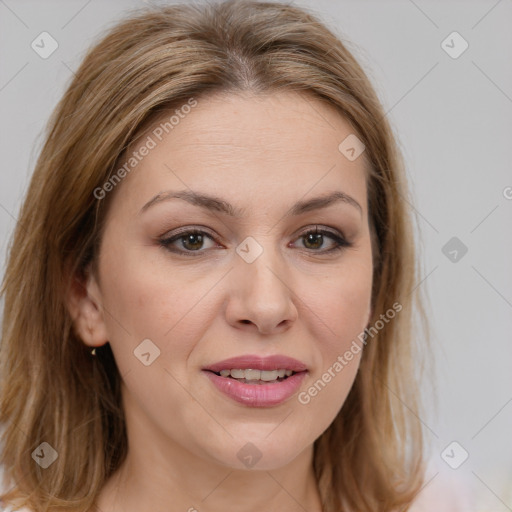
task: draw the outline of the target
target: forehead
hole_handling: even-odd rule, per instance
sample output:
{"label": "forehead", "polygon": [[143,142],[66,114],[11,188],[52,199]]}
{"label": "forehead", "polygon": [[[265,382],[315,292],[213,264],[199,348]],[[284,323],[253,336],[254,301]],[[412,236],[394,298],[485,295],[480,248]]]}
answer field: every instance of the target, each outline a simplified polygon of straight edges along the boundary
{"label": "forehead", "polygon": [[366,175],[365,154],[351,162],[339,149],[340,142],[356,133],[346,119],[332,107],[311,96],[292,92],[280,92],[262,95],[225,93],[197,98],[193,109],[176,107],[159,118],[128,148],[127,158],[145,145],[151,147],[125,181],[131,182],[131,196],[134,200],[160,192],[165,189],[184,189],[188,187],[210,192],[225,197],[229,195],[232,203],[237,204],[237,195],[261,201],[282,200],[307,194],[309,190],[317,194],[341,187],[349,194],[358,196],[364,202]]}
{"label": "forehead", "polygon": [[[263,160],[268,156],[274,159],[280,156],[294,156],[303,155],[314,159],[325,158],[337,153],[341,139],[354,132],[347,120],[333,107],[311,95],[288,92],[258,94],[246,93],[223,93],[198,98],[197,105],[186,114],[182,113],[179,119],[166,113],[147,132],[148,134],[159,128],[165,131],[171,144],[195,151],[214,152],[218,154],[228,153],[233,156],[250,154]],[[170,127],[165,124],[172,116],[176,125]]]}

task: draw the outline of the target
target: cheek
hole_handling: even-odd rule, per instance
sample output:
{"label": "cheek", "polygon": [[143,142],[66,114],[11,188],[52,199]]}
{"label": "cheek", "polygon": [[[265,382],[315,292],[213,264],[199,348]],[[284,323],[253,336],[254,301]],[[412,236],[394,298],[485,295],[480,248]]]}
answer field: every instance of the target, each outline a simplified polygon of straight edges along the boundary
{"label": "cheek", "polygon": [[180,271],[169,265],[166,269],[149,258],[143,259],[136,250],[130,255],[128,250],[123,256],[115,259],[105,255],[103,269],[112,268],[114,272],[103,272],[105,318],[110,342],[118,368],[127,390],[131,406],[135,410],[144,409],[147,416],[160,418],[162,424],[170,425],[176,416],[190,419],[183,424],[179,422],[174,428],[176,435],[186,437],[184,424],[200,421],[204,412],[182,388],[188,385],[187,362],[204,328],[204,324],[198,317],[205,317],[203,297],[212,284],[209,278],[199,281],[190,272]]}
{"label": "cheek", "polygon": [[321,331],[316,336],[323,353],[332,357],[349,344],[366,327],[370,313],[373,272],[371,257],[371,252],[365,244],[364,250],[347,254],[347,258],[340,263],[339,267],[333,269],[319,281],[317,289],[312,293],[307,294],[305,289],[302,294],[307,304],[318,316],[317,326]]}
{"label": "cheek", "polygon": [[324,280],[317,292],[308,296],[307,305],[310,309],[309,318],[317,318],[309,323],[315,329],[312,335],[316,342],[316,348],[320,356],[317,364],[305,384],[304,389],[297,397],[306,414],[302,416],[310,429],[319,435],[334,419],[343,405],[356,377],[363,350],[362,334],[367,324],[370,313],[371,303],[372,274],[371,253],[365,253],[348,261]]}
{"label": "cheek", "polygon": [[[215,286],[220,277],[214,272],[205,272],[190,266],[171,265],[162,255],[152,251],[152,255],[148,257],[147,247],[131,251],[116,252],[113,247],[122,245],[120,240],[106,247],[102,261],[105,316],[111,344],[119,364],[133,363],[133,352],[144,339],[152,340],[164,356],[172,350],[174,363],[186,360],[214,315],[218,315],[220,307],[218,293],[228,285],[228,277],[216,291]],[[293,328],[308,331],[317,346],[318,358],[316,372],[332,364],[338,355],[346,351],[353,339],[365,328],[369,313],[372,279],[371,249],[369,238],[356,250],[349,250],[338,265],[327,265],[315,275],[308,275],[302,268],[296,268],[293,290],[289,300],[294,300],[299,311],[298,324]]]}
{"label": "cheek", "polygon": [[172,339],[181,339],[173,348],[174,353],[179,352],[183,355],[190,351],[187,341],[193,339],[192,333],[186,333],[191,327],[187,321],[188,315],[198,303],[204,291],[205,286],[197,282],[190,273],[157,264],[149,258],[143,259],[138,251],[127,251],[120,257],[112,258],[113,252],[106,250],[103,265],[102,283],[105,313],[104,317],[110,337],[110,342],[119,366],[128,367],[139,363],[134,357],[134,351],[144,339],[150,339],[163,355]]}
{"label": "cheek", "polygon": [[326,345],[330,352],[344,349],[348,341],[355,337],[366,327],[371,307],[371,290],[372,284],[371,271],[361,268],[359,272],[353,269],[350,273],[333,282],[331,287],[325,293],[323,308],[325,312],[324,317],[330,328],[331,336],[325,337]]}

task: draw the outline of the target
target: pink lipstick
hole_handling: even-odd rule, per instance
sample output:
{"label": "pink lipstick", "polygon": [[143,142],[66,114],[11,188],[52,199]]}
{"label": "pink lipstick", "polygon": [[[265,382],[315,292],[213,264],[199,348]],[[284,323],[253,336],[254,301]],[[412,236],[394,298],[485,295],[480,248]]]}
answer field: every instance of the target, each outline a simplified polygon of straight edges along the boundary
{"label": "pink lipstick", "polygon": [[218,390],[235,401],[251,407],[269,407],[278,405],[286,401],[298,391],[307,373],[307,366],[296,359],[281,355],[263,357],[254,355],[245,355],[221,361],[205,367],[203,371]]}

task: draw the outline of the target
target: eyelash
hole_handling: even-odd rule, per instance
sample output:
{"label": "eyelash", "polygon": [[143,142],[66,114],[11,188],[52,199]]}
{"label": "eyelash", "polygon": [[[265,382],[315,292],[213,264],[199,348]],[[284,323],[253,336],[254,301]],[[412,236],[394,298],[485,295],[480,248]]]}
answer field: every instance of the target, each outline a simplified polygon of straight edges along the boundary
{"label": "eyelash", "polygon": [[[171,252],[193,257],[202,255],[205,251],[200,250],[196,251],[176,249],[171,249],[170,247],[173,242],[183,239],[190,235],[205,235],[212,240],[215,241],[214,237],[205,231],[194,228],[182,231],[169,237],[162,238],[158,241],[162,247]],[[345,239],[344,237],[330,230],[314,228],[304,232],[299,237],[300,239],[311,234],[327,236],[335,242],[335,246],[327,250],[303,249],[307,251],[320,254],[331,254],[352,246],[353,244]]]}

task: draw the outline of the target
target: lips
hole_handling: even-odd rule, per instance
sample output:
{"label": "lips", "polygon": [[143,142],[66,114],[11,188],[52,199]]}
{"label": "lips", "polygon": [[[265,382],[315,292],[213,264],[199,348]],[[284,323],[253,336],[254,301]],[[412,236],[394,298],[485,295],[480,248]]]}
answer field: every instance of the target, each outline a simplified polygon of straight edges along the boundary
{"label": "lips", "polygon": [[[219,391],[236,402],[252,407],[269,407],[278,405],[286,401],[297,392],[307,372],[307,366],[296,359],[281,355],[263,357],[252,355],[245,355],[224,360],[202,368],[205,374]],[[271,376],[276,379],[270,380]]]}
{"label": "lips", "polygon": [[208,370],[218,374],[221,370],[242,369],[240,370],[250,369],[271,371],[281,369],[290,370],[297,373],[307,370],[307,366],[296,359],[282,355],[276,355],[264,357],[253,355],[245,355],[231,358],[207,366],[202,370]]}

